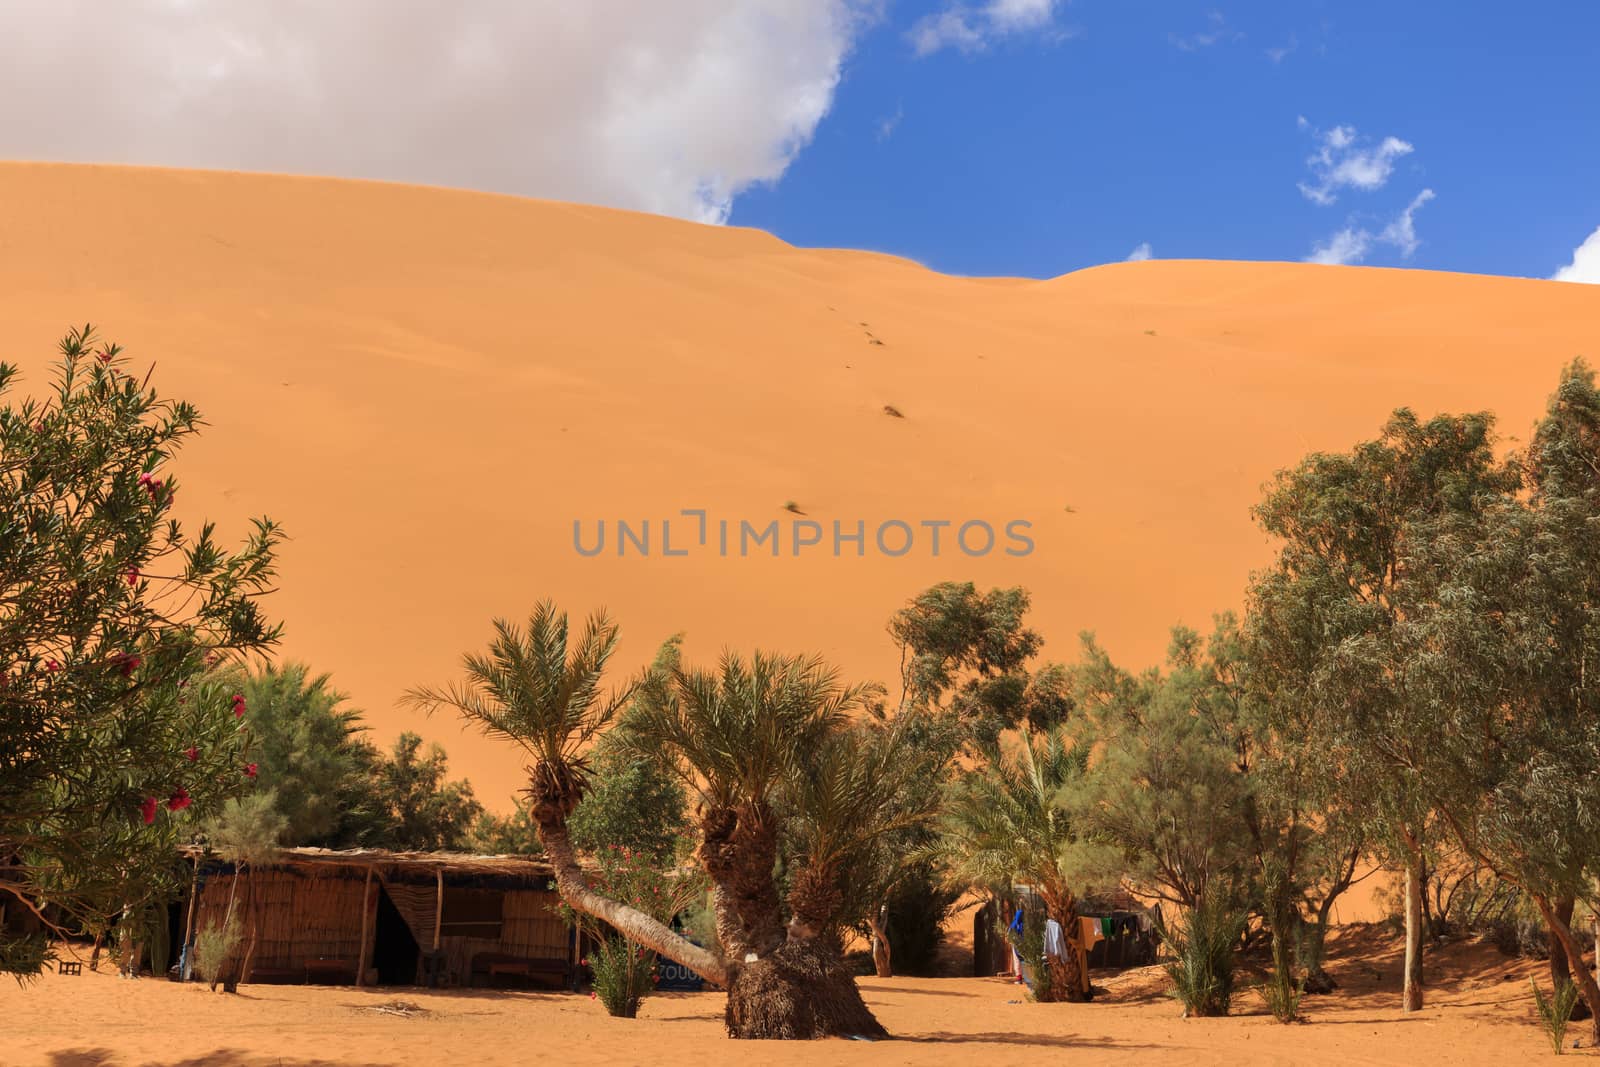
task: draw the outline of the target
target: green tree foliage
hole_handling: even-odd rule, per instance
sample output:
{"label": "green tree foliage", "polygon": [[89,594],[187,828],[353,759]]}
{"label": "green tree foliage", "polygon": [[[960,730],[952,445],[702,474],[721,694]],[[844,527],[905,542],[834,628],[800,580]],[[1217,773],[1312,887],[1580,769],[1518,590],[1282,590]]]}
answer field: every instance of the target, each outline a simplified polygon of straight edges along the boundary
{"label": "green tree foliage", "polygon": [[473,823],[464,842],[465,849],[473,853],[491,855],[536,855],[544,851],[537,837],[537,826],[532,816],[530,803],[524,798],[518,798],[510,815],[500,816],[488,811],[482,812]]}
{"label": "green tree foliage", "polygon": [[305,665],[291,662],[242,675],[238,684],[251,710],[259,788],[275,793],[277,809],[287,822],[283,840],[292,845],[343,848],[377,844],[388,839],[390,802],[380,793],[381,754],[366,737],[367,729],[360,711],[344,706],[347,698],[333,687],[329,674],[313,675]]}
{"label": "green tree foliage", "polygon": [[1066,670],[1048,663],[1030,671],[1028,664],[1042,648],[1042,637],[1024,625],[1030,597],[1022,588],[996,589],[980,594],[972,583],[945,582],[925,590],[892,618],[887,629],[901,651],[902,704],[927,708],[941,706],[959,715],[980,745],[992,743],[1002,731],[1026,722],[1037,730],[1061,722],[1071,710]]}
{"label": "green tree foliage", "polygon": [[[1167,673],[1151,670],[1135,676],[1117,667],[1087,634],[1074,690],[1079,711],[1070,728],[1075,750],[1095,753],[1086,770],[1065,789],[1061,798],[1079,832],[1102,847],[1084,852],[1106,881],[1124,878],[1140,890],[1190,910],[1203,904],[1215,883],[1237,879],[1250,853],[1244,813],[1252,781],[1238,770],[1231,732],[1240,718],[1236,693],[1229,693],[1223,675],[1232,668],[1206,655],[1204,643],[1195,631],[1174,629]],[[1212,640],[1213,651],[1223,646],[1226,629]]]}
{"label": "green tree foliage", "polygon": [[[211,665],[275,644],[279,631],[263,617],[255,600],[270,589],[278,528],[261,518],[238,551],[221,548],[210,523],[191,534],[172,517],[176,455],[203,424],[191,404],[161,399],[115,345],[101,345],[88,326],[65,337],[54,376],[41,398],[9,399],[0,413],[0,743],[0,892],[36,918],[36,932],[0,936],[0,971],[31,975],[47,962],[45,903],[71,923],[105,931],[124,909],[173,891],[173,848],[192,833],[195,821],[247,786],[245,741],[228,692],[211,683]],[[11,394],[18,371],[0,363],[0,393]]]}
{"label": "green tree foliage", "polygon": [[1593,683],[1600,665],[1600,394],[1591,371],[1579,362],[1566,370],[1526,452],[1512,459],[1508,470],[1523,479],[1522,492],[1501,491],[1474,515],[1439,515],[1409,559],[1418,588],[1402,633],[1411,730],[1426,740],[1416,769],[1432,803],[1468,855],[1529,896],[1557,941],[1584,1001],[1595,1014],[1595,1039],[1600,1041],[1600,987],[1585,964],[1569,920],[1573,898],[1593,899],[1594,880],[1600,873],[1600,688]]}
{"label": "green tree foliage", "polygon": [[[637,701],[594,746],[587,789],[568,823],[575,846],[595,853],[609,846],[619,846],[669,862],[682,858],[689,832],[686,791],[678,779],[653,758],[637,736],[630,713],[637,707]],[[662,645],[641,687],[641,692],[659,693],[669,671],[680,665],[681,638],[675,637]]]}
{"label": "green tree foliage", "polygon": [[1344,453],[1316,453],[1276,477],[1255,513],[1265,530],[1281,541],[1276,565],[1255,577],[1250,594],[1257,639],[1273,650],[1271,690],[1287,707],[1316,707],[1316,746],[1326,761],[1344,769],[1346,795],[1359,796],[1379,834],[1375,842],[1388,848],[1404,871],[1407,884],[1407,937],[1404,1007],[1413,1011],[1422,1007],[1422,880],[1430,797],[1417,769],[1425,759],[1426,738],[1416,727],[1413,696],[1395,680],[1404,674],[1401,632],[1415,599],[1414,572],[1406,563],[1434,523],[1472,520],[1491,496],[1507,489],[1510,479],[1494,458],[1491,415],[1440,416],[1424,423],[1404,408],[1393,415],[1378,438]]}
{"label": "green tree foliage", "polygon": [[386,826],[379,841],[384,847],[422,851],[457,850],[465,846],[471,828],[483,811],[468,782],[448,780],[448,757],[443,747],[434,742],[422,753],[423,740],[417,733],[405,732],[399,736],[387,758],[378,767],[379,796],[384,806]]}

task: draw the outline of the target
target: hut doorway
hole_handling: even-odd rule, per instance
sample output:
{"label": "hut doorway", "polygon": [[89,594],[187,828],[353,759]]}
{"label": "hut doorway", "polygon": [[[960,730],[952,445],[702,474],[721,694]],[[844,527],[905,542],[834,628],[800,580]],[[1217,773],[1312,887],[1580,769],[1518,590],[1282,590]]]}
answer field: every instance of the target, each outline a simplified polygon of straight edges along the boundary
{"label": "hut doorway", "polygon": [[378,983],[382,985],[411,985],[416,983],[420,956],[419,946],[408,924],[384,887],[380,886],[379,890],[374,933],[373,965],[378,973]]}

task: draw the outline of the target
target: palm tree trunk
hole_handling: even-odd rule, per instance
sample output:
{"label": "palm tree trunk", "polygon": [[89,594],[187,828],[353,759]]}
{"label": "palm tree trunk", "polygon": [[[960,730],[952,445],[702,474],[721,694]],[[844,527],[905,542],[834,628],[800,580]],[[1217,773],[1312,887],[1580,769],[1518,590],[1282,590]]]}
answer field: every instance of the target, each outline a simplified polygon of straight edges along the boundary
{"label": "palm tree trunk", "polygon": [[892,962],[892,949],[887,930],[887,904],[884,904],[868,918],[872,933],[871,946],[876,976],[882,978],[893,977]]}
{"label": "palm tree trunk", "polygon": [[539,838],[554,869],[559,892],[563,900],[575,910],[599,919],[613,927],[622,937],[686,967],[718,986],[729,989],[737,972],[737,965],[724,959],[676,934],[651,916],[593,892],[575,856],[563,821],[549,819],[538,822]]}
{"label": "palm tree trunk", "polygon": [[852,976],[830,936],[792,936],[764,955],[749,954],[740,960],[723,959],[679,936],[652,917],[594,892],[575,856],[562,814],[555,804],[534,807],[540,840],[554,869],[559,892],[569,907],[610,924],[623,937],[693,970],[707,980],[728,990],[725,1021],[729,1036],[745,1039],[804,1039],[848,1035],[878,1038],[887,1036],[862,999]]}

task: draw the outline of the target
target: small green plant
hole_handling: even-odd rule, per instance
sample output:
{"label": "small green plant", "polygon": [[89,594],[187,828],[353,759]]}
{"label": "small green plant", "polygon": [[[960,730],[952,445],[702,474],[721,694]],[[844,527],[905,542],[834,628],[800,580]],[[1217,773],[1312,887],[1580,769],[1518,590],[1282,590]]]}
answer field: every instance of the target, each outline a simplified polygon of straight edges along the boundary
{"label": "small green plant", "polygon": [[1165,968],[1174,984],[1170,994],[1183,1003],[1186,1016],[1219,1016],[1228,1014],[1234,989],[1234,950],[1244,929],[1246,919],[1243,913],[1212,898],[1185,912],[1180,926],[1160,925],[1159,936],[1174,958]]}
{"label": "small green plant", "polygon": [[790,500],[785,502],[784,506],[784,510],[796,514],[804,514],[796,501]]}
{"label": "small green plant", "polygon": [[892,405],[884,405],[883,409],[883,413],[891,417],[904,419],[904,414],[897,408]]}
{"label": "small green plant", "polygon": [[214,983],[221,976],[225,965],[238,946],[241,936],[240,925],[237,918],[231,918],[225,923],[210,923],[197,933],[193,947],[194,959],[193,969],[203,982]]}
{"label": "small green plant", "polygon": [[1534,993],[1536,1009],[1541,1023],[1551,1041],[1555,1053],[1560,1056],[1564,1051],[1564,1036],[1577,1000],[1578,993],[1575,984],[1569,981],[1561,982],[1554,987],[1552,996],[1547,998],[1534,979],[1530,978],[1530,984]]}
{"label": "small green plant", "polygon": [[[664,868],[675,849],[669,849],[665,855],[612,844],[596,850],[590,880],[597,892],[643,912],[664,924],[704,901],[706,886],[703,877]],[[653,992],[657,977],[655,953],[626,939],[604,922],[561,904],[559,911],[567,921],[578,925],[593,941],[595,946],[583,961],[592,973],[592,996],[600,1001],[610,1016],[635,1018],[641,1001]]]}
{"label": "small green plant", "polygon": [[1280,1022],[1289,1023],[1300,1020],[1299,1005],[1305,989],[1305,979],[1294,980],[1287,969],[1275,969],[1259,989],[1271,1014]]}
{"label": "small green plant", "polygon": [[587,959],[593,978],[593,993],[611,1017],[635,1018],[642,1000],[653,991],[656,979],[656,959],[655,954],[619,936],[611,935],[600,940]]}

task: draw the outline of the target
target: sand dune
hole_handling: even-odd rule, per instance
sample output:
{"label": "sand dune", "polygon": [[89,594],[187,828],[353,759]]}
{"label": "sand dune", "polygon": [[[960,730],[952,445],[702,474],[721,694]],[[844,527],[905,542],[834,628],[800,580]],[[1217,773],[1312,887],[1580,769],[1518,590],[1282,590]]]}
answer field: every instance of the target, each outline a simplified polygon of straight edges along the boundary
{"label": "sand dune", "polygon": [[[1237,605],[1247,573],[1267,557],[1247,512],[1265,478],[1309,449],[1341,447],[1373,432],[1391,408],[1498,410],[1507,435],[1526,432],[1565,361],[1594,350],[1600,288],[1536,281],[1306,265],[1155,261],[1102,267],[1047,281],[949,278],[887,255],[795,249],[766,234],[593,208],[380,184],[119,168],[0,164],[0,352],[37,382],[64,327],[90,318],[157,370],[162,388],[196,401],[214,425],[181,463],[182,503],[242,534],[246,515],[269,512],[291,532],[274,609],[290,626],[284,652],[332,673],[386,734],[411,725],[444,740],[487,802],[502,807],[521,777],[514,753],[392,707],[404,687],[451,678],[459,652],[485,642],[492,614],[519,615],[545,595],[578,612],[605,604],[623,623],[629,667],[679,629],[697,658],[729,645],[821,651],[856,676],[890,681],[897,664],[883,622],[909,595],[942,578],[1028,586],[1051,656],[1073,657],[1076,631],[1092,627],[1115,656],[1137,666],[1160,658],[1171,622],[1205,625],[1214,610]],[[968,557],[946,539],[934,557],[922,521],[1030,522],[1031,555]],[[652,520],[652,554],[579,556],[572,525]],[[785,524],[782,556],[717,553],[716,521]],[[682,509],[706,509],[712,535],[685,556],[664,557],[659,522],[674,515],[674,550],[696,532]],[[871,534],[889,519],[909,523],[919,542],[898,559],[879,553]],[[866,557],[832,555],[833,522],[867,528]],[[790,523],[819,522],[824,544],[791,555]]]}

